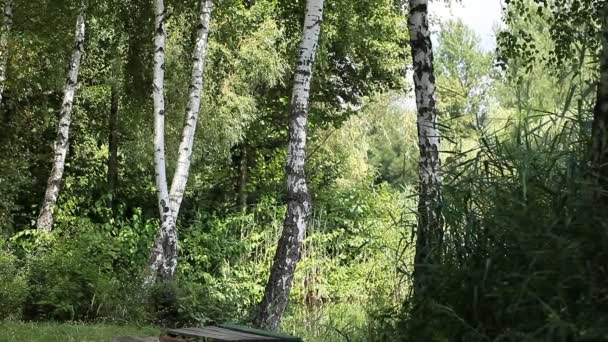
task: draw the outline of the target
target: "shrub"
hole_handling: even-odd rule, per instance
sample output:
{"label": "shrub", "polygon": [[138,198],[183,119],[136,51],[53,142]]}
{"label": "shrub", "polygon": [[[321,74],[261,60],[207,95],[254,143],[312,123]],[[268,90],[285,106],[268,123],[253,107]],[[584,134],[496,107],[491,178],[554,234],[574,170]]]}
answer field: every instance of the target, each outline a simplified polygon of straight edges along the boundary
{"label": "shrub", "polygon": [[84,232],[78,235],[63,235],[40,246],[28,255],[27,260],[29,275],[28,280],[30,289],[24,319],[89,320],[136,321],[146,319],[145,294],[141,290],[137,276],[130,273],[126,270],[114,266],[116,254],[113,240],[93,233]]}
{"label": "shrub", "polygon": [[422,299],[406,310],[404,335],[414,340],[459,337],[457,341],[572,341],[582,337],[592,340],[605,340],[608,302],[606,258],[608,249],[608,240],[605,208],[596,209],[597,203],[589,203],[589,190],[586,181],[584,146],[576,145],[564,132],[533,135],[523,131],[515,131],[515,135],[528,140],[525,144],[514,141],[485,143],[476,158],[460,163],[456,170],[448,171],[445,195],[446,234],[442,262],[432,269],[431,297]]}
{"label": "shrub", "polygon": [[23,306],[25,302],[27,291],[26,275],[23,269],[19,267],[17,258],[2,244],[0,244],[0,320],[7,319],[16,319],[20,318]]}

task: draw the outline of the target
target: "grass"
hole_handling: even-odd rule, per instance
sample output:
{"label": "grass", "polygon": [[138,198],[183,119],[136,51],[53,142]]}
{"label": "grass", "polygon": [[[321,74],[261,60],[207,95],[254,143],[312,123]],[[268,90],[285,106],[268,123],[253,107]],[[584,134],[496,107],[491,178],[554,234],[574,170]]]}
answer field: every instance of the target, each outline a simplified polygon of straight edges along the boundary
{"label": "grass", "polygon": [[[368,324],[369,318],[366,313],[366,308],[356,304],[334,304],[313,311],[309,311],[300,307],[296,307],[288,313],[282,323],[282,332],[300,337],[309,342],[370,341],[371,337]],[[125,335],[140,336],[157,336],[161,333],[160,329],[148,326],[122,325],[83,323],[24,322],[11,321],[0,321],[0,342],[67,342],[76,341],[81,342],[111,341],[113,337]]]}
{"label": "grass", "polygon": [[102,324],[91,324],[73,323],[69,324],[61,323],[37,323],[9,322],[5,321],[0,323],[0,342],[65,342],[75,341],[84,342],[95,342],[100,341],[107,342],[111,341],[112,337],[124,335],[147,336],[159,336],[160,330],[150,327],[122,326]]}
{"label": "grass", "polygon": [[282,332],[300,337],[307,342],[333,342],[356,341],[367,341],[371,339],[367,332],[367,319],[366,308],[360,305],[354,304],[334,304],[312,311],[307,311],[305,308],[297,307],[287,314],[283,320],[281,326]]}

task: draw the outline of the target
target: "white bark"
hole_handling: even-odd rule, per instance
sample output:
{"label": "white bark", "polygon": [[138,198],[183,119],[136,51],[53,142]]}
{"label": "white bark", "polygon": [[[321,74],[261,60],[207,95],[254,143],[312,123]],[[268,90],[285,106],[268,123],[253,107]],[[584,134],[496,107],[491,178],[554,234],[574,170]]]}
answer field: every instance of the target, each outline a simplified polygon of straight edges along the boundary
{"label": "white bark", "polygon": [[166,40],[165,27],[166,13],[163,0],[155,0],[155,10],[156,18],[153,88],[154,113],[155,121],[154,139],[155,157],[155,175],[161,221],[161,226],[150,255],[148,265],[150,271],[146,280],[147,284],[153,282],[157,275],[166,281],[174,276],[177,265],[178,239],[177,235],[176,222],[188,177],[191,159],[194,136],[200,108],[200,96],[203,85],[204,65],[207,49],[207,45],[211,12],[213,4],[213,0],[201,0],[197,31],[197,38],[192,58],[193,62],[189,96],[181,141],[178,153],[178,161],[170,192],[167,184],[164,137],[165,106],[164,101],[164,79],[165,45]]}
{"label": "white bark", "polygon": [[286,167],[287,179],[287,210],[282,233],[277,249],[264,297],[260,305],[254,324],[259,327],[273,330],[277,328],[287,305],[297,263],[300,259],[302,246],[312,206],[311,199],[307,186],[305,172],[307,128],[307,119],[309,108],[309,101],[311,80],[323,15],[324,0],[307,0],[303,32],[303,37],[299,50],[299,54],[295,77],[289,117],[289,138]]}
{"label": "white bark", "polygon": [[0,61],[0,105],[2,102],[3,96],[3,92],[5,87],[6,75],[6,71],[8,62],[9,50],[8,44],[10,33],[12,28],[13,20],[13,0],[5,0],[3,25],[2,32],[0,38],[0,54],[1,52]]}
{"label": "white bark", "polygon": [[111,196],[109,206],[114,210],[115,193],[118,180],[118,150],[119,128],[120,83],[120,59],[117,47],[116,52],[116,56],[112,66],[111,95],[111,100],[108,124],[109,128],[108,143],[108,148],[109,156],[107,165],[108,169],[107,176],[108,192]]}
{"label": "white bark", "polygon": [[38,230],[49,232],[52,230],[53,220],[53,210],[58,198],[62,181],[66,156],[68,151],[69,141],[69,131],[71,123],[71,116],[73,108],[73,103],[77,87],[78,77],[81,60],[84,51],[85,25],[84,9],[82,9],[77,17],[74,46],[68,67],[68,75],[64,89],[64,95],[61,110],[59,114],[59,120],[56,139],[54,145],[54,157],[51,172],[47,183],[47,187],[37,223]]}
{"label": "white bark", "polygon": [[412,54],[417,111],[417,122],[420,154],[419,169],[419,193],[417,241],[416,250],[414,277],[415,291],[421,291],[425,285],[427,270],[425,265],[432,263],[432,256],[435,252],[442,239],[441,189],[440,160],[439,156],[440,144],[440,134],[437,124],[437,116],[435,96],[436,88],[433,61],[433,53],[428,21],[428,0],[409,0],[410,10],[408,24]]}
{"label": "white bark", "polygon": [[184,194],[188,178],[195,132],[200,108],[200,97],[204,82],[204,65],[206,57],[211,13],[213,5],[213,0],[202,0],[200,6],[200,12],[198,17],[197,36],[194,50],[192,56],[192,67],[191,80],[189,88],[189,96],[186,108],[185,119],[181,141],[179,147],[177,164],[175,173],[172,181],[170,195],[170,205],[174,220],[176,221]]}
{"label": "white bark", "polygon": [[170,209],[168,188],[167,184],[164,133],[165,111],[164,88],[164,72],[166,35],[165,31],[166,13],[163,0],[155,0],[155,26],[153,72],[153,86],[154,128],[154,153],[155,181],[158,200],[158,206],[161,220],[159,232],[150,255],[148,264],[149,272],[146,282],[153,282],[158,276],[169,280],[174,274],[177,262],[177,234],[174,220]]}

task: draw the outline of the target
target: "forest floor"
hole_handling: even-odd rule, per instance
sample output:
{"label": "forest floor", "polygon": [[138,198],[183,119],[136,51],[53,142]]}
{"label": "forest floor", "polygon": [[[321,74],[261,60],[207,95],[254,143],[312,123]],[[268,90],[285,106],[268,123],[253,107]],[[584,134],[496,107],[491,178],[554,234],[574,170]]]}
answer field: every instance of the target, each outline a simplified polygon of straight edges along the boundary
{"label": "forest floor", "polygon": [[110,342],[112,337],[124,335],[147,336],[159,336],[159,330],[151,327],[122,326],[103,324],[70,324],[48,323],[0,322],[0,341],[23,342],[70,342],[74,341],[83,342]]}
{"label": "forest floor", "polygon": [[[350,303],[329,305],[315,311],[310,311],[300,307],[295,307],[284,319],[281,331],[286,334],[297,336],[308,342],[342,342],[346,340],[357,341],[369,341],[366,311],[362,306]],[[99,341],[107,342],[111,341],[112,337],[128,335],[133,336],[158,336],[162,329],[149,326],[126,325],[103,323],[20,322],[8,320],[4,321],[0,320],[0,342],[95,342]]]}

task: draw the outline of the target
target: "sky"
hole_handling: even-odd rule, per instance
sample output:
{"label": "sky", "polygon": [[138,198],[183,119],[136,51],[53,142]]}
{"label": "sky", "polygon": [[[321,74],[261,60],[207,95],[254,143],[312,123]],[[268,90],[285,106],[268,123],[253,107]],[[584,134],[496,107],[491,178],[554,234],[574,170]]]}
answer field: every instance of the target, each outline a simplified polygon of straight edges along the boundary
{"label": "sky", "polygon": [[[436,18],[442,21],[459,18],[461,19],[480,36],[482,48],[487,51],[493,51],[496,45],[494,32],[496,27],[501,24],[501,3],[505,0],[462,0],[460,5],[453,0],[451,5],[447,5],[444,1],[431,1],[429,8],[431,19]],[[435,25],[433,29],[439,29]]]}

